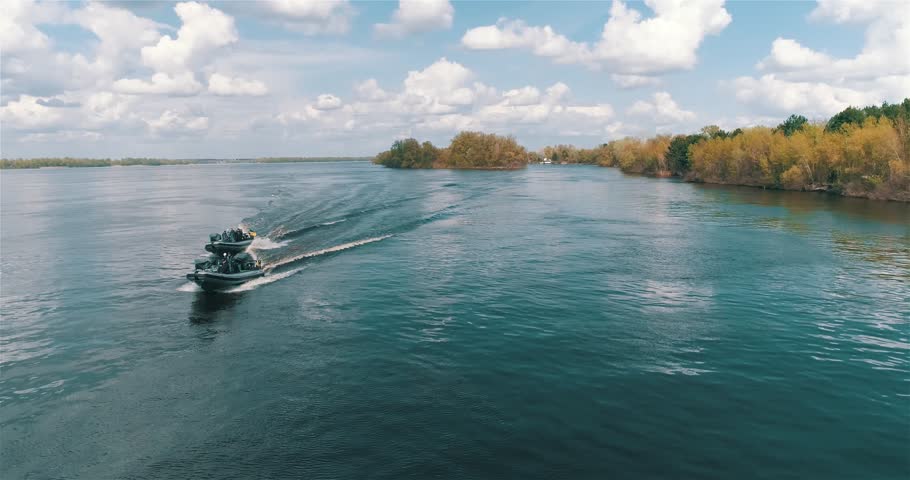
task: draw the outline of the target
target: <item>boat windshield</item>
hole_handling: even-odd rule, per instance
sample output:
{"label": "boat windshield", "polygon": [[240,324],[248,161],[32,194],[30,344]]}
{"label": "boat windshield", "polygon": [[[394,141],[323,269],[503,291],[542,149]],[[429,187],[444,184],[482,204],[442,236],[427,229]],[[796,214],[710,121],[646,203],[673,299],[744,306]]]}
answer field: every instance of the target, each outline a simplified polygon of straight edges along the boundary
{"label": "boat windshield", "polygon": [[210,236],[212,241],[231,242],[239,242],[249,240],[253,238],[251,234],[240,229],[229,229],[224,231],[220,234],[214,234]]}
{"label": "boat windshield", "polygon": [[239,254],[236,256],[228,256],[222,257],[219,261],[213,262],[208,270],[217,273],[233,274],[258,269],[260,268],[260,263],[248,255],[244,254]]}

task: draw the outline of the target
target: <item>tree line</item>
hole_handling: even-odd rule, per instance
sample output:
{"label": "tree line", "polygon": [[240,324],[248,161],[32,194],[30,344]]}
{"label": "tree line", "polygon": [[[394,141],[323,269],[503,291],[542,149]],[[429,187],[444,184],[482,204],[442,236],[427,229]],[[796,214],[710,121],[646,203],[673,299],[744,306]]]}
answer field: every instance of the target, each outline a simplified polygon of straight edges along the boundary
{"label": "tree line", "polygon": [[54,167],[66,167],[71,168],[92,167],[129,166],[142,165],[146,166],[179,165],[216,163],[287,163],[310,162],[359,161],[368,161],[369,157],[264,157],[252,159],[177,159],[135,158],[109,159],[62,157],[58,158],[4,159],[0,160],[0,169],[28,169]]}
{"label": "tree line", "polygon": [[121,166],[146,165],[180,165],[194,163],[190,160],[179,160],[148,158],[99,159],[66,157],[58,158],[9,159],[4,159],[0,160],[0,169],[21,169],[55,167],[98,167]]}
{"label": "tree line", "polygon": [[255,159],[246,161],[244,162],[265,163],[295,163],[318,162],[333,162],[356,161],[368,161],[372,159],[369,157],[260,157]]}
{"label": "tree line", "polygon": [[529,160],[529,152],[511,136],[503,136],[470,131],[463,131],[455,136],[448,147],[438,148],[428,141],[421,143],[412,138],[395,141],[389,150],[380,153],[373,159],[374,163],[393,168],[443,168],[466,169],[513,169],[525,167]]}
{"label": "tree line", "polygon": [[566,145],[547,146],[537,154],[559,163],[592,164],[619,168],[624,172],[660,176],[677,176],[695,182],[744,185],[776,189],[830,192],[850,196],[910,201],[910,98],[901,103],[861,108],[849,107],[823,123],[812,123],[800,115],[792,115],[776,127],[752,127],[728,132],[716,126],[707,126],[694,135],[659,135],[648,139],[626,138],[609,142],[592,149],[580,149]]}

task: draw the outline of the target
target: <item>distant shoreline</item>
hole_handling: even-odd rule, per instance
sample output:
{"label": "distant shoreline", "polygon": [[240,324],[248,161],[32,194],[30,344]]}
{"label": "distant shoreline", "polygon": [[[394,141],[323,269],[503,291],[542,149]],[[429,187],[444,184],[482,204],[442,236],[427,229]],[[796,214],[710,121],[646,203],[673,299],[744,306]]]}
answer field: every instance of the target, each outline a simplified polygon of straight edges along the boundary
{"label": "distant shoreline", "polygon": [[0,160],[0,169],[9,170],[24,169],[59,168],[91,168],[129,166],[161,166],[186,165],[249,164],[278,163],[316,163],[358,161],[368,162],[372,157],[270,157],[235,159],[166,159],[144,158],[107,159],[73,158],[65,157],[63,158],[7,159]]}

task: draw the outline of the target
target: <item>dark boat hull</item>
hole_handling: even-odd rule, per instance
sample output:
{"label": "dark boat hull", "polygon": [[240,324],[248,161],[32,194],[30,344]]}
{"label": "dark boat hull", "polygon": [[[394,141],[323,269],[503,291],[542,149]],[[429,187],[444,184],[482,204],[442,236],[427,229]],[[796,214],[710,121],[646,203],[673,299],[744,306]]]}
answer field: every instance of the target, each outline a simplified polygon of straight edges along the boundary
{"label": "dark boat hull", "polygon": [[215,254],[228,253],[237,253],[245,251],[252,243],[254,239],[248,239],[243,241],[233,242],[216,241],[205,245],[205,250]]}
{"label": "dark boat hull", "polygon": [[201,271],[187,274],[186,278],[194,282],[204,290],[209,291],[219,291],[228,289],[242,284],[254,279],[264,276],[265,272],[261,270],[253,270],[233,274],[229,274]]}

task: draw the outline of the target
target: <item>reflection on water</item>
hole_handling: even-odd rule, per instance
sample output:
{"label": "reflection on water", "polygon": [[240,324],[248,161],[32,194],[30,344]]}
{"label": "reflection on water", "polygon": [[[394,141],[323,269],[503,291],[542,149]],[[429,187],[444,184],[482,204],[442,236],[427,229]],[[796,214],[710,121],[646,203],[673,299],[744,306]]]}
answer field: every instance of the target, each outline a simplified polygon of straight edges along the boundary
{"label": "reflection on water", "polygon": [[899,202],[873,201],[865,199],[842,197],[830,194],[771,190],[750,187],[704,184],[698,184],[699,189],[715,202],[722,204],[726,202],[734,202],[746,204],[786,208],[790,214],[811,214],[823,211],[848,215],[862,219],[904,225],[910,224],[910,205]]}
{"label": "reflection on water", "polygon": [[904,280],[910,279],[910,237],[896,238],[888,236],[872,235],[860,236],[845,232],[832,232],[833,246],[841,253],[871,264],[863,273],[867,276],[872,275],[885,279]]}
{"label": "reflection on water", "polygon": [[198,325],[213,323],[222,312],[229,310],[236,304],[241,295],[234,293],[208,292],[201,291],[197,292],[191,306],[191,310],[188,318],[191,323]]}

